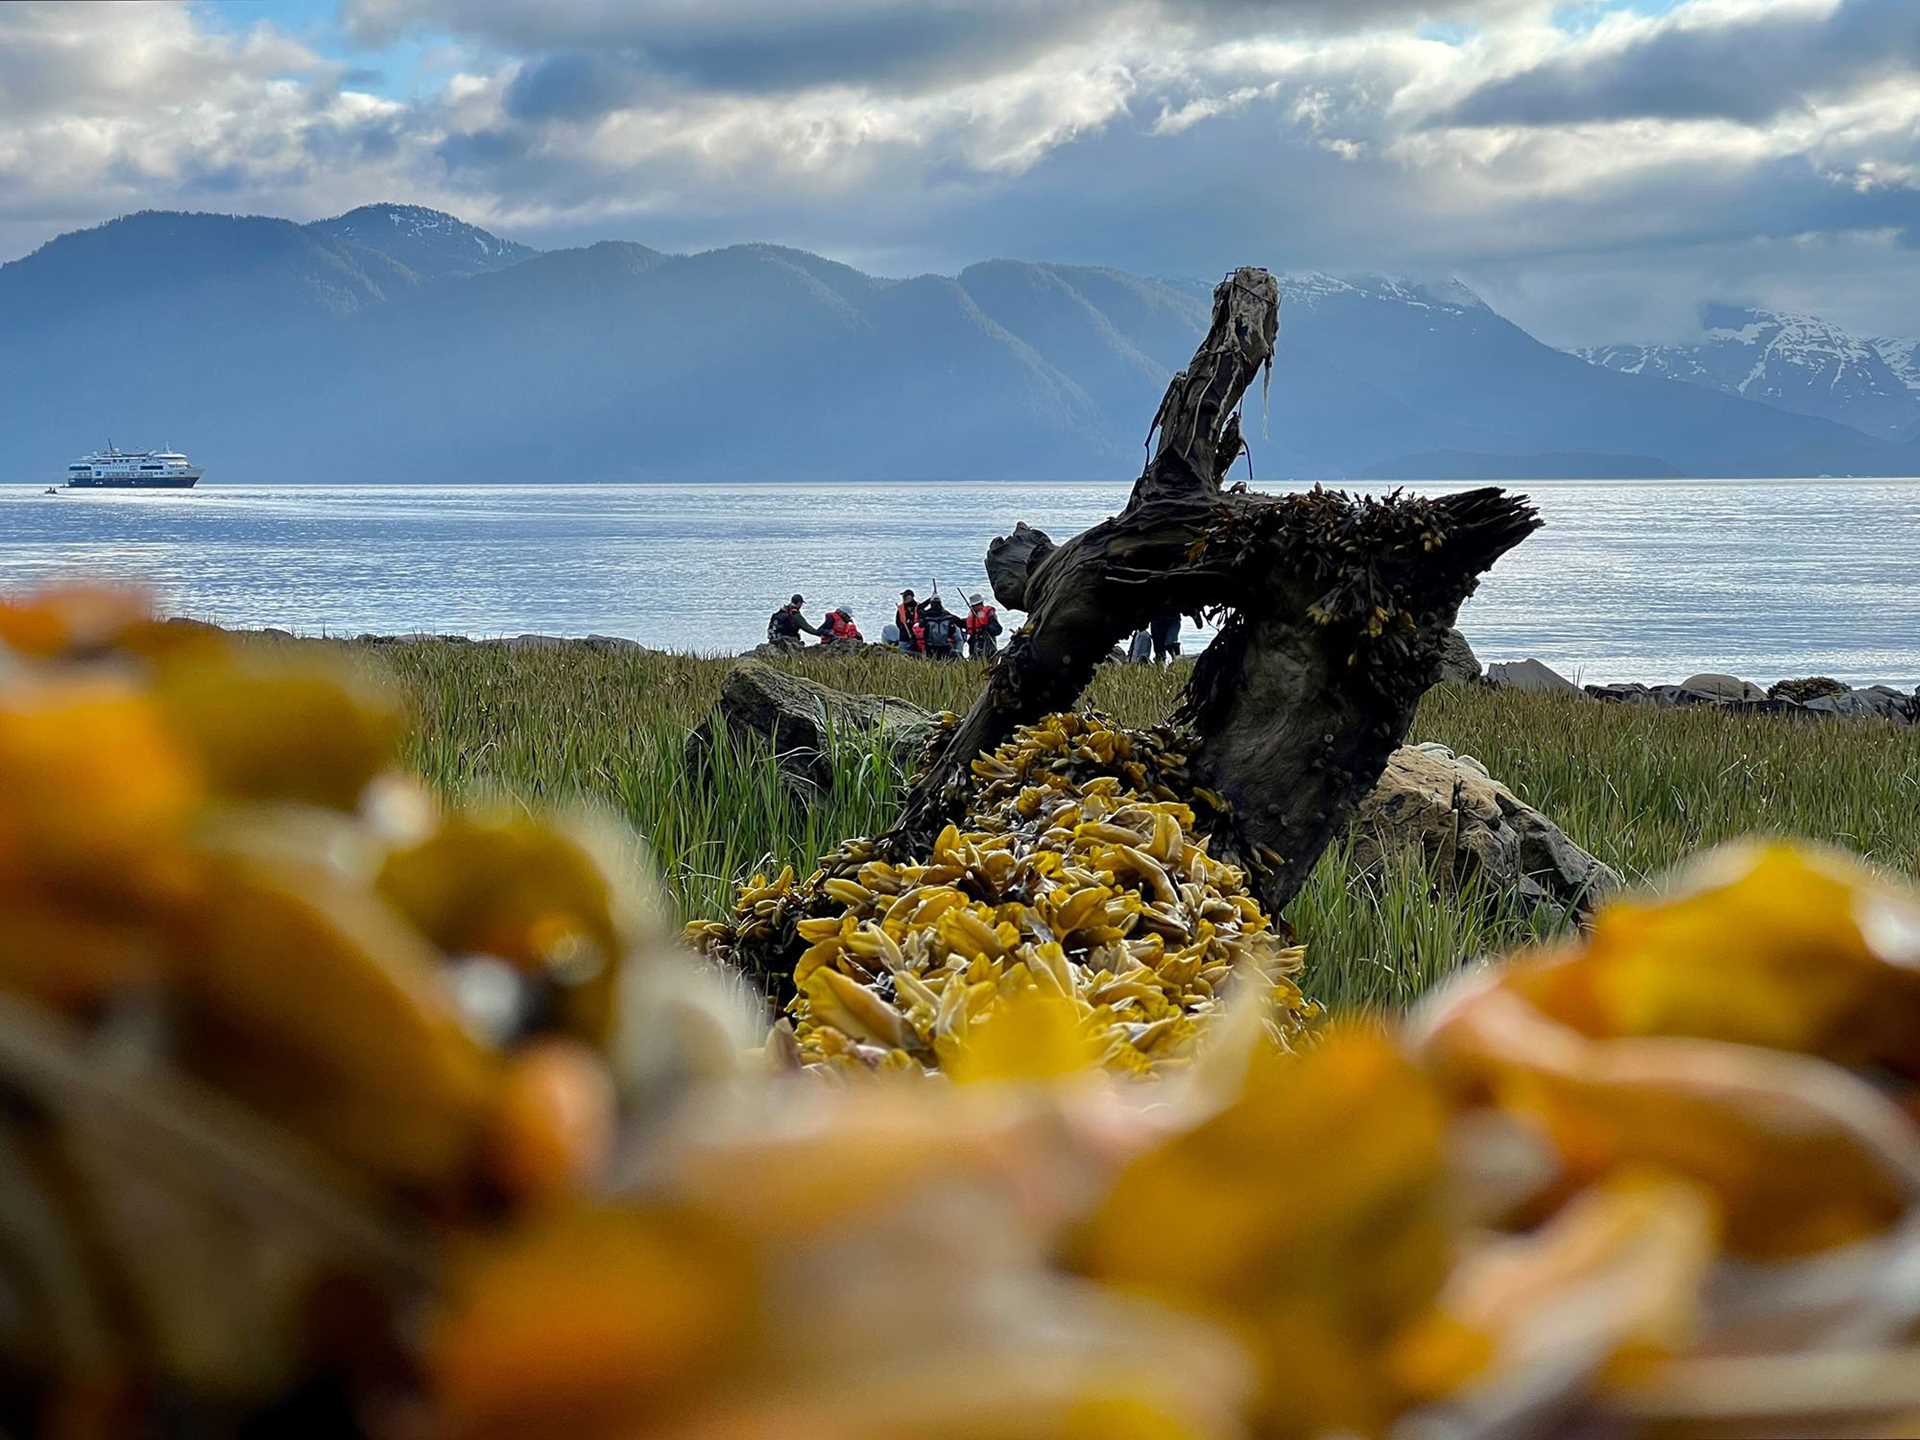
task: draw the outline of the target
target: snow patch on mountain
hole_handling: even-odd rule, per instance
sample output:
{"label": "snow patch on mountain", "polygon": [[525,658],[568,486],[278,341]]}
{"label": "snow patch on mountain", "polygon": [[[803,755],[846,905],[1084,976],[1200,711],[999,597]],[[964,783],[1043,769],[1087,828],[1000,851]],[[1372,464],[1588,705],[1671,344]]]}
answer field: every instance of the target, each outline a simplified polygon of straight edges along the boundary
{"label": "snow patch on mountain", "polygon": [[515,264],[536,254],[533,248],[502,238],[447,213],[417,204],[378,203],[357,208],[334,218],[316,222],[307,228],[329,238],[372,250],[410,269],[422,280],[437,280],[474,274]]}
{"label": "snow patch on mountain", "polygon": [[1490,311],[1484,300],[1456,278],[1434,286],[1403,277],[1384,275],[1364,275],[1341,277],[1317,271],[1289,272],[1279,277],[1283,317],[1286,306],[1297,305],[1311,308],[1337,297],[1392,303],[1415,309],[1462,313],[1473,310]]}
{"label": "snow patch on mountain", "polygon": [[1865,339],[1815,315],[1711,303],[1702,310],[1704,336],[1698,343],[1675,345],[1613,345],[1579,348],[1572,352],[1594,364],[1623,372],[1703,385],[1791,412],[1837,421],[1879,438],[1903,437],[1920,421],[1920,364],[1915,364],[1916,341]]}

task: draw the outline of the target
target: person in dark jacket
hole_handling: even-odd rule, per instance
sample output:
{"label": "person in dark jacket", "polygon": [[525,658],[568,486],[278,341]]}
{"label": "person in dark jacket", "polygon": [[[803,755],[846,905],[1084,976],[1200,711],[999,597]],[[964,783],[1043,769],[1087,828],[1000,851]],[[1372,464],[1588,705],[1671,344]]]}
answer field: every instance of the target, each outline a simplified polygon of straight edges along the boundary
{"label": "person in dark jacket", "polygon": [[1169,663],[1181,654],[1180,642],[1182,617],[1178,611],[1162,613],[1153,617],[1150,624],[1151,641],[1154,654],[1154,663],[1159,664]]}
{"label": "person in dark jacket", "polygon": [[986,603],[983,594],[976,592],[970,598],[970,607],[965,622],[968,657],[977,660],[990,658],[997,652],[997,637],[1002,633],[1003,627],[993,606]]}
{"label": "person in dark jacket", "polygon": [[936,594],[920,607],[920,622],[922,630],[924,652],[930,659],[956,659],[960,656],[964,629],[960,618],[948,611]]}
{"label": "person in dark jacket", "polygon": [[801,637],[802,633],[820,636],[825,633],[823,629],[808,622],[802,612],[804,597],[795,593],[786,605],[775,611],[768,621],[767,642],[782,648],[797,648],[802,644]]}

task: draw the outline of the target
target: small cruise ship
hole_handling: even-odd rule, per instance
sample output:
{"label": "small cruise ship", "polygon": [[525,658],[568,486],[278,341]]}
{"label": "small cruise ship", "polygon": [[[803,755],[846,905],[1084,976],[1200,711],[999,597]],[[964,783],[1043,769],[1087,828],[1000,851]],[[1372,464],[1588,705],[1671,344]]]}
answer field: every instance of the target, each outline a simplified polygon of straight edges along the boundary
{"label": "small cruise ship", "polygon": [[184,454],[172,450],[128,452],[117,449],[110,442],[106,449],[82,456],[67,467],[65,484],[70,488],[190,488],[202,477],[202,468],[192,464]]}

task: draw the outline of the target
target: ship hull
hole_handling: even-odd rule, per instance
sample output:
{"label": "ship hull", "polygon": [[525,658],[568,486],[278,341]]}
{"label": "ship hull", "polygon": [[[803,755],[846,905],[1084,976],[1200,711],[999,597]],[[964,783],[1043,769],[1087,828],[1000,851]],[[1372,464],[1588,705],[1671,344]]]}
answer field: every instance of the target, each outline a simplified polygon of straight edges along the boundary
{"label": "ship hull", "polygon": [[148,478],[142,477],[121,477],[72,479],[66,482],[66,488],[137,489],[186,489],[194,486],[200,477],[196,474]]}

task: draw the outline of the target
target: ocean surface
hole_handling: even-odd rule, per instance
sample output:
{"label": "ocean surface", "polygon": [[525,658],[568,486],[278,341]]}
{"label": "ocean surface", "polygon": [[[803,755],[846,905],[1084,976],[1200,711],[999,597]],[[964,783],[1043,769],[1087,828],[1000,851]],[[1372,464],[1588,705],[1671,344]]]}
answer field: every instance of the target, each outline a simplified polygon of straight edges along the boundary
{"label": "ocean surface", "polygon": [[[362,485],[204,484],[188,493],[41,493],[42,486],[0,485],[0,588],[10,590],[59,577],[86,576],[150,584],[167,611],[236,626],[276,626],[304,633],[612,634],[668,649],[734,653],[762,640],[767,614],[799,590],[812,616],[846,603],[869,638],[876,638],[903,587],[955,598],[986,587],[981,561],[988,540],[1022,518],[1062,539],[1121,506],[1128,484]],[[1580,682],[1677,680],[1699,670],[1726,671],[1762,682],[1822,672],[1853,683],[1920,684],[1920,481],[1664,481],[1515,482],[1537,502],[1546,527],[1496,565],[1463,610],[1460,624],[1484,662],[1536,656]],[[1408,486],[1436,493],[1467,486]]]}

